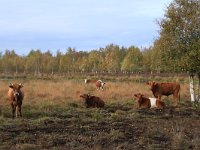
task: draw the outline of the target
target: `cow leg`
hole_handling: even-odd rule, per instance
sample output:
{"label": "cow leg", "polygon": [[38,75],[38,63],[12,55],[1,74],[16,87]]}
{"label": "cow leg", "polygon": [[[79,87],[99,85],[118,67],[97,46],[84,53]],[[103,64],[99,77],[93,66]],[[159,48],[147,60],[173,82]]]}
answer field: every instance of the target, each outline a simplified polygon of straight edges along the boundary
{"label": "cow leg", "polygon": [[177,99],[175,99],[175,102],[174,107],[177,107]]}
{"label": "cow leg", "polygon": [[18,110],[18,105],[16,105],[15,108],[15,113],[16,119],[18,117],[18,113],[19,109]]}
{"label": "cow leg", "polygon": [[13,120],[15,117],[16,107],[12,104],[11,103],[12,115]]}
{"label": "cow leg", "polygon": [[158,98],[158,100],[162,101],[161,100],[161,95],[159,95]]}
{"label": "cow leg", "polygon": [[18,106],[16,106],[16,118],[18,118],[18,113],[19,115],[18,111],[19,112]]}
{"label": "cow leg", "polygon": [[173,95],[173,98],[175,102],[174,103],[174,107],[177,107],[178,95]]}
{"label": "cow leg", "polygon": [[19,112],[19,116],[22,117],[21,106],[17,106],[17,117]]}
{"label": "cow leg", "polygon": [[21,105],[19,109],[20,117],[22,117],[21,107]]}

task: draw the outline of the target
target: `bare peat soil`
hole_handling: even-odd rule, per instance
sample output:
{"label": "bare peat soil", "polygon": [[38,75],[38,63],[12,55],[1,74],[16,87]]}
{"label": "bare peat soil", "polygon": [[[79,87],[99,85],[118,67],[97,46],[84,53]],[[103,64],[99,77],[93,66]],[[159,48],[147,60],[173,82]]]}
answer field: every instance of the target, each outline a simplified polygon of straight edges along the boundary
{"label": "bare peat soil", "polygon": [[111,150],[122,149],[130,150],[149,149],[200,149],[200,110],[192,107],[168,108],[164,110],[158,110],[154,109],[148,110],[139,110],[127,104],[114,103],[102,109],[87,109],[77,104],[68,105],[65,109],[61,107],[54,110],[49,110],[49,114],[41,115],[36,112],[31,115],[24,114],[23,118],[12,119],[8,116],[1,117],[0,122],[0,149],[14,149],[12,150],[21,149],[64,149],[68,150],[72,149],[76,150],[93,149]]}

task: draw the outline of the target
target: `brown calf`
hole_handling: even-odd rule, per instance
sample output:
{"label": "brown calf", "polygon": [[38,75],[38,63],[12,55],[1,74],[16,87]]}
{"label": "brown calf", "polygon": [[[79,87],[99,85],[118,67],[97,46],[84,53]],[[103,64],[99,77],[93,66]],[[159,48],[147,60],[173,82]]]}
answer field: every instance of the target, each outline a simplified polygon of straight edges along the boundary
{"label": "brown calf", "polygon": [[85,101],[86,108],[92,108],[90,107],[94,108],[96,107],[99,108],[104,107],[105,104],[103,100],[102,101],[99,97],[93,96],[88,95],[90,94],[84,94],[79,96],[82,97]]}
{"label": "brown calf", "polygon": [[8,99],[10,103],[12,111],[12,115],[13,119],[15,117],[15,113],[16,113],[16,117],[18,117],[18,114],[21,118],[22,116],[21,108],[22,106],[22,102],[24,97],[24,93],[25,92],[21,91],[21,88],[24,86],[20,83],[21,84],[14,83],[16,84],[10,84],[9,86],[8,95]]}
{"label": "brown calf", "polygon": [[151,88],[151,90],[154,96],[160,100],[161,100],[162,95],[166,96],[173,95],[173,97],[175,101],[175,105],[176,107],[179,100],[180,102],[180,84],[175,82],[168,82],[158,83],[149,81],[148,83],[147,81],[147,86],[148,84]]}
{"label": "brown calf", "polygon": [[156,108],[161,109],[165,108],[165,103],[155,98],[148,98],[144,97],[144,95],[140,93],[136,93],[138,94],[134,94],[134,95],[138,101],[138,107],[141,108]]}

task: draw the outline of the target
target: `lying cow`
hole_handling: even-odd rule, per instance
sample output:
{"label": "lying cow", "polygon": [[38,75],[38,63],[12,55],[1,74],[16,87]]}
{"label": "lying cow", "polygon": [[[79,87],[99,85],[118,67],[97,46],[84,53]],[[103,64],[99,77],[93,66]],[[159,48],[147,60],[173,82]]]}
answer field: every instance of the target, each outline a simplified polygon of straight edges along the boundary
{"label": "lying cow", "polygon": [[96,86],[99,91],[100,89],[103,90],[103,88],[105,84],[106,83],[101,80],[97,80],[85,79],[85,83],[87,84],[88,83],[95,83]]}
{"label": "lying cow", "polygon": [[102,101],[99,97],[93,96],[88,95],[90,94],[84,94],[79,96],[82,97],[85,101],[86,108],[92,108],[90,107],[94,108],[96,107],[99,108],[104,107],[105,104],[103,100]]}
{"label": "lying cow", "polygon": [[12,116],[14,119],[16,113],[16,117],[18,117],[18,114],[21,118],[22,116],[21,108],[22,106],[22,102],[24,97],[24,93],[25,92],[21,91],[21,88],[24,86],[20,83],[21,84],[14,83],[16,84],[10,84],[9,86],[8,95],[8,99],[10,103],[12,110]]}
{"label": "lying cow", "polygon": [[144,95],[140,93],[136,93],[138,94],[134,94],[134,95],[138,101],[138,107],[141,108],[156,108],[161,109],[165,108],[165,103],[155,98],[148,98],[144,97]]}
{"label": "lying cow", "polygon": [[173,97],[175,101],[175,105],[176,107],[179,100],[180,102],[180,84],[175,82],[168,82],[158,83],[149,81],[148,83],[147,81],[147,86],[148,84],[151,88],[151,90],[154,96],[160,100],[161,100],[162,95],[166,96],[173,95]]}

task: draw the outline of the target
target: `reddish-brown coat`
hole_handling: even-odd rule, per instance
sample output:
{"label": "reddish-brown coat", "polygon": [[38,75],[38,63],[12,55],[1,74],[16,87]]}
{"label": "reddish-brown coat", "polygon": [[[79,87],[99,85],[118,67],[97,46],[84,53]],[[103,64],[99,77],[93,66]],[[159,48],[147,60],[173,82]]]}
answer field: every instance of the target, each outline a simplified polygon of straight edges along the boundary
{"label": "reddish-brown coat", "polygon": [[[133,95],[136,97],[136,98],[138,102],[138,107],[141,108],[151,108],[152,106],[151,107],[151,102],[149,98],[145,97],[144,96],[143,94],[139,93]],[[156,108],[161,109],[165,108],[165,103],[164,102],[157,99],[156,102]]]}
{"label": "reddish-brown coat", "polygon": [[179,100],[180,102],[180,84],[175,82],[168,82],[158,83],[149,81],[148,83],[147,81],[147,86],[148,84],[151,88],[151,90],[154,96],[160,100],[161,100],[162,95],[169,96],[169,95],[173,95],[174,101],[175,99],[175,105],[176,107]]}
{"label": "reddish-brown coat", "polygon": [[105,105],[104,101],[100,98],[96,96],[91,96],[88,94],[84,94],[79,96],[85,100],[85,104],[87,108],[92,108],[90,107],[94,108],[96,107],[99,108],[106,106]]}
{"label": "reddish-brown coat", "polygon": [[14,83],[16,84],[10,84],[9,87],[7,95],[8,93],[8,99],[11,106],[12,111],[12,115],[13,119],[15,117],[15,113],[16,113],[16,117],[18,117],[18,114],[21,118],[22,116],[22,114],[21,109],[24,96],[24,92],[20,89],[24,86],[20,83],[21,84]]}

